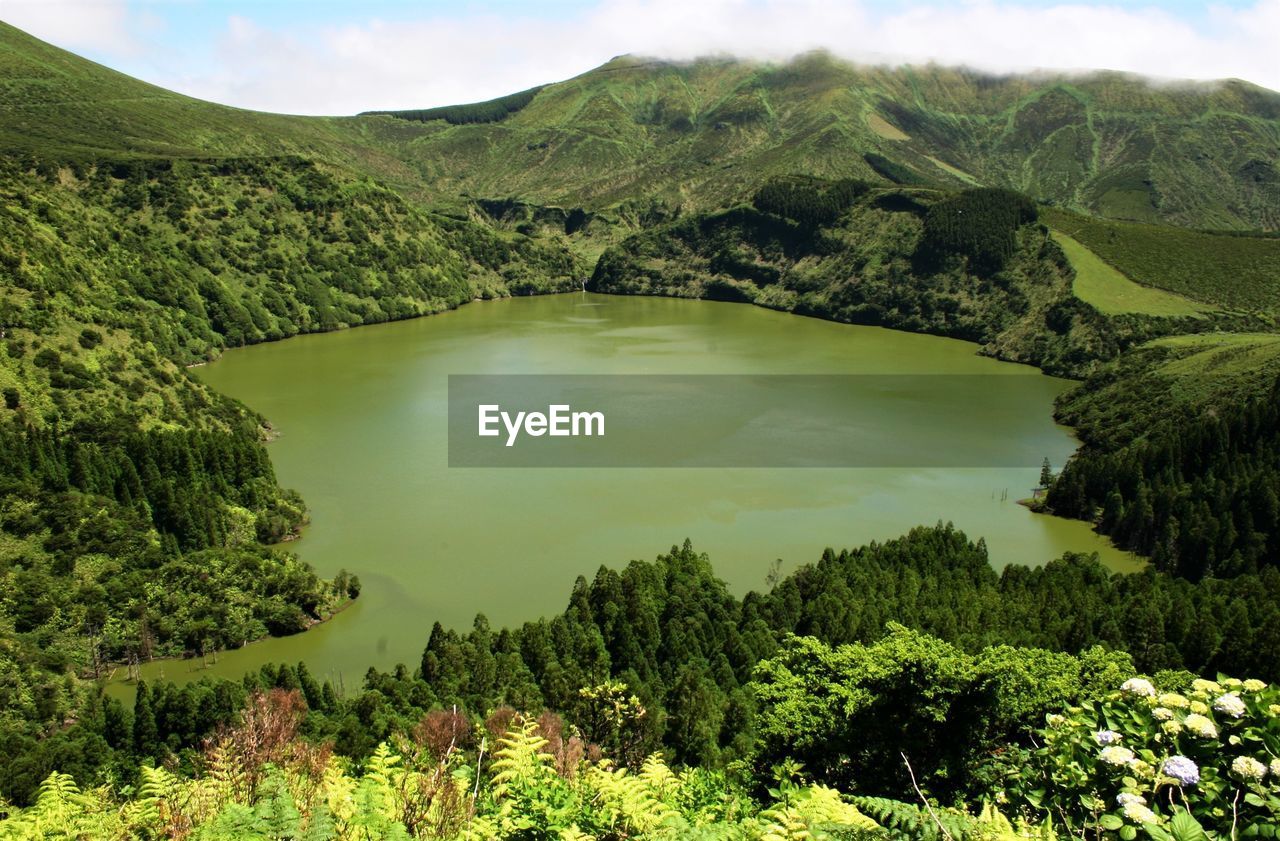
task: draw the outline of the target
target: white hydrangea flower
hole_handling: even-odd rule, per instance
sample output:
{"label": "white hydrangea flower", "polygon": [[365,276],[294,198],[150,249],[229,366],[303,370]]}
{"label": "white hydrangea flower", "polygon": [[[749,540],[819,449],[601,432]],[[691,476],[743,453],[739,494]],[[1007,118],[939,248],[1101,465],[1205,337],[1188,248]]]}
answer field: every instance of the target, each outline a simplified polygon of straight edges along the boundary
{"label": "white hydrangea flower", "polygon": [[1123,805],[1122,811],[1129,820],[1139,824],[1149,824],[1158,823],[1159,819],[1157,815],[1149,808],[1144,804],[1137,802],[1129,802]]}
{"label": "white hydrangea flower", "polygon": [[1266,689],[1268,684],[1260,680],[1254,679],[1248,679],[1243,682],[1243,690],[1250,692],[1260,692]]}
{"label": "white hydrangea flower", "polygon": [[1214,703],[1213,708],[1217,711],[1235,718],[1241,718],[1247,711],[1245,704],[1236,693],[1231,693],[1220,696]]}
{"label": "white hydrangea flower", "polygon": [[1206,695],[1216,695],[1223,693],[1223,687],[1215,681],[1200,678],[1196,678],[1192,683],[1192,688],[1195,693]]}
{"label": "white hydrangea flower", "polygon": [[1111,765],[1121,766],[1128,765],[1135,757],[1132,751],[1126,748],[1114,745],[1103,748],[1098,757],[1104,762]]}
{"label": "white hydrangea flower", "polygon": [[1122,792],[1116,796],[1116,803],[1122,807],[1131,803],[1136,803],[1142,805],[1146,805],[1146,799],[1140,795],[1129,792]]}
{"label": "white hydrangea flower", "polygon": [[1185,697],[1176,693],[1163,693],[1158,698],[1159,705],[1174,709],[1185,709],[1189,707],[1190,701]]}
{"label": "white hydrangea flower", "polygon": [[1270,763],[1269,769],[1270,773],[1273,778],[1280,778],[1280,758],[1273,758]]}
{"label": "white hydrangea flower", "polygon": [[1060,714],[1053,713],[1048,715],[1046,719],[1048,727],[1057,728],[1064,726],[1066,723],[1066,717]]}
{"label": "white hydrangea flower", "polygon": [[1192,713],[1183,720],[1183,724],[1188,731],[1201,738],[1210,739],[1217,738],[1218,731],[1214,722],[1202,715]]}
{"label": "white hydrangea flower", "polygon": [[1145,697],[1151,697],[1155,696],[1156,692],[1152,683],[1144,678],[1135,677],[1127,680],[1121,685],[1121,691],[1128,694]]}
{"label": "white hydrangea flower", "polygon": [[1174,714],[1170,709],[1163,707],[1157,707],[1152,710],[1153,719],[1154,718],[1158,721],[1168,721],[1172,719]]}
{"label": "white hydrangea flower", "polygon": [[1122,740],[1122,735],[1115,731],[1107,729],[1103,729],[1096,731],[1093,735],[1094,739],[1099,745],[1104,746],[1115,744]]}
{"label": "white hydrangea flower", "polygon": [[1208,714],[1209,710],[1208,705],[1199,700],[1195,700],[1191,702],[1189,709],[1190,712],[1202,715]]}
{"label": "white hydrangea flower", "polygon": [[1239,688],[1244,684],[1239,678],[1225,678],[1221,683],[1228,688]]}
{"label": "white hydrangea flower", "polygon": [[1183,728],[1181,724],[1176,720],[1170,720],[1162,723],[1161,728],[1164,733],[1175,736],[1181,733]]}
{"label": "white hydrangea flower", "polygon": [[1233,774],[1246,781],[1259,781],[1265,777],[1268,769],[1263,763],[1251,757],[1241,755],[1233,760],[1231,768]]}
{"label": "white hydrangea flower", "polygon": [[1280,716],[1280,704],[1272,704],[1268,706],[1268,711],[1271,716]]}

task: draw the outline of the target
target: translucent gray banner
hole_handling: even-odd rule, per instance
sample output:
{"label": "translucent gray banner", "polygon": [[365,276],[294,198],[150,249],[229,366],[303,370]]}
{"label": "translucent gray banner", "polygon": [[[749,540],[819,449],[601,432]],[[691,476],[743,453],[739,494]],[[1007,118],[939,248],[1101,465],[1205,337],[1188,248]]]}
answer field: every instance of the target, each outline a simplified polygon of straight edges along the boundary
{"label": "translucent gray banner", "polygon": [[1070,383],[1040,375],[453,375],[449,377],[449,467],[1037,467],[1045,456],[1062,457],[1066,436],[1051,418],[1052,400]]}

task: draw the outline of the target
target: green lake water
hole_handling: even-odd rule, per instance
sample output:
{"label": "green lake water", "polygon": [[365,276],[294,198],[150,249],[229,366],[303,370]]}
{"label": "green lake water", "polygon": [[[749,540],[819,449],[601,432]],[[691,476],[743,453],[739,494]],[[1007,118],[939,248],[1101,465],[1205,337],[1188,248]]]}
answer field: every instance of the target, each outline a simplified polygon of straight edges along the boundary
{"label": "green lake water", "polygon": [[268,446],[281,483],[300,491],[311,508],[312,524],[291,548],[326,577],[343,567],[360,575],[364,593],[349,609],[307,632],[222,653],[213,667],[196,660],[147,664],[142,676],[184,680],[208,674],[233,677],[268,662],[307,662],[314,675],[333,677],[352,690],[369,666],[417,665],[433,621],[465,629],[482,610],[495,628],[555,613],[564,608],[575,577],[661,553],[688,536],[738,595],[763,586],[772,561],[783,559],[783,572],[817,559],[825,546],[850,547],[899,535],[915,525],[947,520],[987,543],[994,564],[1042,564],[1066,551],[1097,551],[1114,570],[1134,569],[1139,563],[1092,532],[1088,524],[1033,514],[1015,502],[1037,484],[1039,461],[1013,468],[746,468],[520,469],[448,467],[446,382],[449,374],[1002,374],[1040,378],[1045,386],[1019,419],[995,422],[979,410],[956,415],[956,430],[980,426],[1010,442],[1033,437],[1058,468],[1077,445],[1067,429],[1051,424],[1052,396],[1071,384],[1045,377],[1034,369],[979,357],[973,343],[797,317],[739,304],[574,294],[474,303],[442,315],[237,349],[198,371],[202,381],[265,414],[281,434]]}

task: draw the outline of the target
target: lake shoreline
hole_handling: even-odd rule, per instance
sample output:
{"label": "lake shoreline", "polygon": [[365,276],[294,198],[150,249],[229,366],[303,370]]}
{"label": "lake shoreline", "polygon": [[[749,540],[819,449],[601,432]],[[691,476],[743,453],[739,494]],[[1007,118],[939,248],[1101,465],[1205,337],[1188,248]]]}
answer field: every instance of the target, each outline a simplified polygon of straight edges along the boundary
{"label": "lake shoreline", "polygon": [[[340,606],[323,617],[309,621],[303,629],[293,634],[279,636],[270,634],[250,640],[238,647],[218,649],[212,654],[213,663],[206,662],[210,655],[176,656],[170,656],[154,658],[138,665],[152,667],[159,666],[162,670],[164,664],[170,663],[175,664],[188,663],[198,659],[207,660],[199,670],[189,669],[188,673],[199,671],[212,670],[218,665],[217,654],[240,651],[274,639],[284,639],[306,633],[312,629],[326,624],[348,609],[358,600],[358,597],[345,599]],[[100,678],[84,677],[80,679],[95,682],[101,690],[110,686],[136,686],[140,678],[127,677],[119,678],[114,675],[122,668],[129,669],[128,663],[116,663],[111,665],[111,674]],[[162,673],[158,679],[162,680],[166,679]]]}
{"label": "lake shoreline", "polygon": [[[299,553],[310,566],[333,570],[360,557],[366,585],[359,622],[343,624],[341,632],[298,633],[264,649],[268,636],[227,652],[231,661],[164,678],[186,680],[253,672],[265,662],[305,662],[356,681],[365,667],[417,661],[432,620],[464,629],[480,605],[497,623],[508,624],[553,614],[556,606],[534,592],[547,580],[557,602],[560,584],[601,565],[614,568],[691,535],[739,593],[759,588],[753,557],[763,552],[795,564],[811,563],[828,543],[849,546],[892,538],[923,522],[952,519],[972,537],[987,536],[995,569],[1009,563],[1040,565],[1068,551],[1099,551],[1119,572],[1134,566],[1086,523],[1051,516],[1031,518],[1024,507],[1000,503],[1002,489],[1024,486],[1018,475],[958,480],[939,470],[892,480],[851,480],[839,471],[825,471],[813,489],[802,471],[778,475],[784,483],[751,491],[727,490],[711,470],[696,472],[673,488],[675,502],[659,498],[640,506],[644,522],[600,534],[591,513],[600,493],[558,504],[554,491],[535,505],[555,509],[532,525],[507,527],[531,535],[516,555],[492,548],[491,529],[459,530],[470,518],[515,512],[505,490],[479,501],[459,502],[433,525],[415,518],[416,539],[401,521],[384,519],[397,500],[449,498],[459,476],[400,469],[420,462],[404,445],[419,446],[425,416],[379,413],[389,399],[416,413],[444,402],[445,394],[427,398],[425,382],[443,383],[443,374],[476,371],[598,370],[602,361],[633,358],[631,372],[664,366],[715,374],[723,360],[747,371],[793,371],[798,361],[807,369],[836,372],[1001,373],[1008,362],[979,352],[977,343],[894,328],[851,324],[812,315],[800,322],[779,317],[798,314],[767,307],[722,307],[723,302],[662,296],[571,292],[468,301],[493,305],[442,310],[451,317],[427,328],[419,317],[379,323],[384,331],[336,330],[303,342],[260,342],[258,350],[225,355],[198,375],[207,386],[241,401],[287,433],[269,451],[283,483],[302,491],[313,517]],[[448,580],[448,597],[392,556],[391,543],[422,544],[412,553]],[[362,497],[350,500],[340,488],[373,480],[394,497],[371,505]],[[547,528],[585,532],[574,552],[553,551]],[[540,483],[546,475],[522,471],[502,473],[501,485]],[[1025,413],[1027,424],[1052,425],[1051,404]],[[1080,445],[1071,435],[1046,452],[1058,462]],[[1025,363],[1013,363],[1027,378],[1061,380]],[[518,557],[520,565],[480,574],[499,557]],[[523,607],[504,606],[507,585],[521,591]],[[855,519],[840,525],[825,509],[854,511]],[[386,464],[365,480],[360,473],[386,455]],[[591,483],[613,481],[606,474],[581,474]],[[376,523],[372,546],[361,523]],[[864,502],[861,485],[868,481],[875,495]],[[863,505],[889,505],[891,517]],[[191,665],[194,658],[167,658],[167,663]],[[470,592],[485,592],[487,600],[462,598]],[[422,490],[404,493],[406,480]],[[335,533],[359,532],[355,541]]]}

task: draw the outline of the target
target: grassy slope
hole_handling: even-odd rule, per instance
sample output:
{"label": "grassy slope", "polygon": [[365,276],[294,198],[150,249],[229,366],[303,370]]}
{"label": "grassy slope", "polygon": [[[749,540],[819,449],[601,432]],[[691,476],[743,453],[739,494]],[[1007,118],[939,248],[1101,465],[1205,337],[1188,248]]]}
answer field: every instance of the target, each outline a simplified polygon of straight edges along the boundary
{"label": "grassy slope", "polygon": [[1177,229],[1153,225],[1097,219],[1047,208],[1042,214],[1047,224],[1075,239],[1130,279],[1143,285],[1167,290],[1199,302],[1239,311],[1275,313],[1280,302],[1280,238],[1263,236],[1235,236]]}
{"label": "grassy slope", "polygon": [[180,158],[271,157],[290,155],[325,160],[351,169],[377,174],[390,184],[409,184],[416,180],[416,173],[366,140],[359,119],[303,118],[241,110],[193,99],[147,84],[47,44],[0,22],[0,148],[62,161],[113,159],[124,157]]}
{"label": "grassy slope", "polygon": [[1161,316],[1195,316],[1212,308],[1180,296],[1134,283],[1076,240],[1055,230],[1051,236],[1068,258],[1075,273],[1072,289],[1076,296],[1106,315],[1137,313]]}

